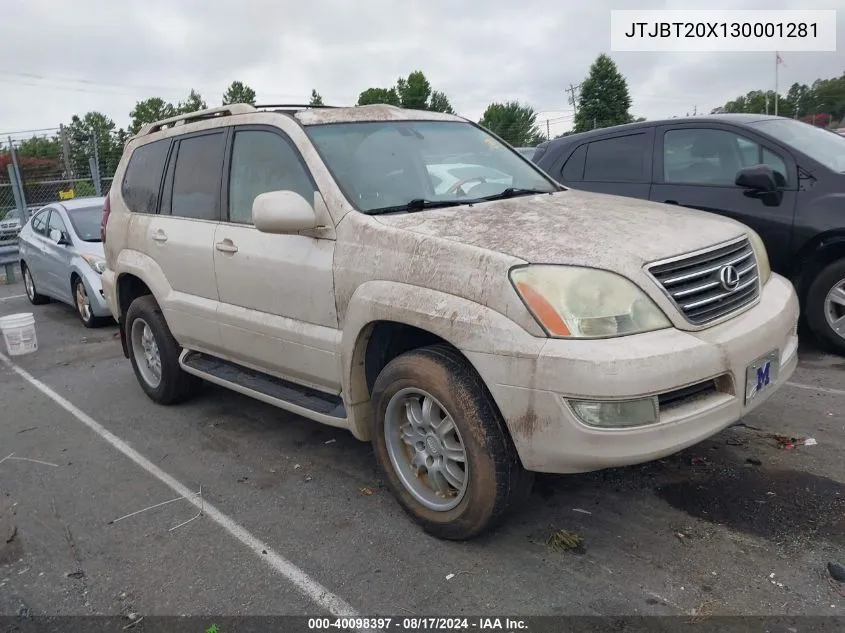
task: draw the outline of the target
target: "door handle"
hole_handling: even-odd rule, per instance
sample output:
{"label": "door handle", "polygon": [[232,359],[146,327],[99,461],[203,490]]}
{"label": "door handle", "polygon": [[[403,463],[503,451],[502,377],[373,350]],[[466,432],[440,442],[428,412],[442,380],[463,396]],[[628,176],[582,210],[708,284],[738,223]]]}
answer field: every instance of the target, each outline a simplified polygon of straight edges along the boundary
{"label": "door handle", "polygon": [[168,238],[164,232],[160,230],[159,230],[151,236],[153,240],[161,243],[166,242]]}
{"label": "door handle", "polygon": [[215,244],[216,250],[227,253],[234,253],[238,252],[238,248],[233,244],[231,240],[227,238],[222,241]]}

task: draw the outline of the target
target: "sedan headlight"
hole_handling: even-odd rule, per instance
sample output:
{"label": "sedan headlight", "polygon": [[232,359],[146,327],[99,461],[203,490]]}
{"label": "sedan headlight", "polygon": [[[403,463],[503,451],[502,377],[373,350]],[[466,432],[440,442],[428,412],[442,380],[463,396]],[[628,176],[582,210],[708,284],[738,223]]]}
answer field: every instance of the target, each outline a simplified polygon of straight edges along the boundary
{"label": "sedan headlight", "polygon": [[766,248],[760,236],[752,229],[748,228],[748,235],[757,260],[758,273],[762,286],[767,283],[771,275],[771,270]]}
{"label": "sedan headlight", "polygon": [[557,338],[599,338],[629,335],[671,327],[670,321],[652,300],[632,282],[612,272],[597,269],[552,265],[530,265],[512,269],[510,275],[514,287],[538,322],[550,336]]}
{"label": "sedan headlight", "polygon": [[103,258],[96,255],[90,254],[84,254],[81,256],[98,274],[102,274],[106,268],[106,260]]}

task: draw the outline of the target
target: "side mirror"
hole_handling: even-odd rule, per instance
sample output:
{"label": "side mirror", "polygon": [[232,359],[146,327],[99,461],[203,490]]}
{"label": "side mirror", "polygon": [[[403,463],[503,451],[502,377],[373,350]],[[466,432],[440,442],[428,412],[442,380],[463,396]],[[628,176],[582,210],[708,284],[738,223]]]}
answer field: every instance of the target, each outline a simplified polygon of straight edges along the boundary
{"label": "side mirror", "polygon": [[52,241],[59,245],[67,245],[68,241],[61,231],[57,229],[50,229],[49,236]]}
{"label": "side mirror", "polygon": [[762,194],[768,194],[778,192],[778,186],[775,173],[768,165],[756,165],[741,169],[737,174],[735,181],[737,186]]}
{"label": "side mirror", "polygon": [[316,228],[317,224],[317,216],[312,204],[300,195],[292,191],[273,191],[258,195],[253,202],[252,213],[253,225],[261,232],[276,234],[288,234]]}

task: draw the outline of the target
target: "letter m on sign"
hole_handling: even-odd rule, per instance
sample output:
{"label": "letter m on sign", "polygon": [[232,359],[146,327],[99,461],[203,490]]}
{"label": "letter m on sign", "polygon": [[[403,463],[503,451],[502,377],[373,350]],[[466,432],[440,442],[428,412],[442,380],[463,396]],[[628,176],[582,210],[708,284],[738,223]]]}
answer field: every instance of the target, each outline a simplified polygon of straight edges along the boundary
{"label": "letter m on sign", "polygon": [[762,366],[757,369],[757,381],[756,390],[758,391],[768,385],[770,381],[770,362],[766,361]]}

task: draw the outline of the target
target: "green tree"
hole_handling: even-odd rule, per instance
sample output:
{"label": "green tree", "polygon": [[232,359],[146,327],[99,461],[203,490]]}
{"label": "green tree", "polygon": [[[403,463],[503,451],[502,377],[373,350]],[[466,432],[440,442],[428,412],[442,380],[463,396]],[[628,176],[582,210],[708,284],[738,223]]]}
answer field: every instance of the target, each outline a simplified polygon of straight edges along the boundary
{"label": "green tree", "polygon": [[105,115],[96,111],[87,113],[81,117],[74,115],[66,128],[69,150],[70,167],[76,178],[83,174],[90,174],[89,157],[96,157],[99,162],[99,171],[102,176],[111,176],[116,168],[122,152],[122,146],[115,136],[115,122]]}
{"label": "green tree", "polygon": [[[731,113],[774,114],[775,96],[775,92],[771,90],[762,91],[760,90],[749,91],[745,96],[740,96],[733,100],[726,103],[720,108],[715,109],[722,113]],[[782,116],[792,116],[794,112],[794,103],[789,99],[781,95],[778,99],[778,113]]]}
{"label": "green tree", "polygon": [[185,114],[206,109],[208,106],[199,93],[192,88],[189,94],[185,101],[179,102],[176,108],[177,114]]}
{"label": "green tree", "polygon": [[610,57],[605,54],[600,54],[591,66],[588,77],[581,84],[578,108],[574,120],[574,131],[581,132],[598,127],[605,127],[632,122],[632,117],[630,113],[631,101],[626,80]]}
{"label": "green tree", "polygon": [[24,157],[45,158],[58,158],[61,154],[61,149],[59,137],[39,137],[33,136],[32,138],[22,141],[19,145],[17,149],[19,155]]}
{"label": "green tree", "polygon": [[159,97],[153,97],[136,103],[135,107],[130,113],[131,122],[129,127],[129,131],[132,135],[137,134],[143,125],[151,123],[176,115],[176,108],[170,103],[165,101]]}
{"label": "green tree", "polygon": [[309,103],[310,106],[325,106],[321,95],[315,90],[317,89],[312,89],[311,96]]}
{"label": "green tree", "polygon": [[496,134],[513,146],[519,147],[524,146],[534,146],[546,138],[539,129],[536,123],[537,114],[531,106],[521,104],[516,100],[503,103],[491,103],[484,112],[479,124]]}
{"label": "green tree", "polygon": [[434,90],[422,71],[414,71],[405,78],[399,78],[394,86],[390,88],[369,88],[360,94],[357,105],[386,104],[399,106],[404,108],[435,111],[440,112],[455,113],[445,93]]}
{"label": "green tree", "polygon": [[398,106],[400,105],[399,96],[394,88],[384,89],[386,88],[370,88],[360,93],[357,105],[362,106],[376,104],[384,104]]}
{"label": "green tree", "polygon": [[256,93],[252,88],[239,81],[233,81],[223,96],[222,101],[222,105],[241,103],[249,104],[254,106],[256,102]]}

